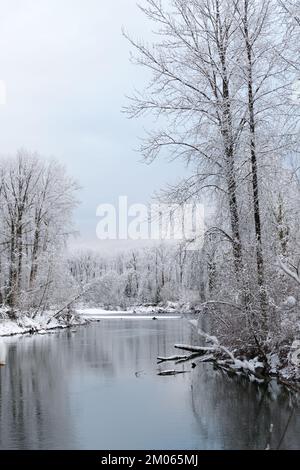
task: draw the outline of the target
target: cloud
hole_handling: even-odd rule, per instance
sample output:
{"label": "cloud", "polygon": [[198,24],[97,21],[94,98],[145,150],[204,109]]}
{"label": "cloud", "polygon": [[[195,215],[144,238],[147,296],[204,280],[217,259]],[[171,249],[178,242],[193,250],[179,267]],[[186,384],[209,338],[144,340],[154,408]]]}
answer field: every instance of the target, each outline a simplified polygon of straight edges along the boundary
{"label": "cloud", "polygon": [[84,189],[81,194],[83,203],[76,215],[83,237],[90,239],[95,237],[96,218],[95,213],[98,203],[115,201],[119,195],[126,194],[135,202],[145,202],[151,194],[167,181],[178,176],[184,170],[179,163],[170,166],[164,162],[156,163],[151,169],[137,162],[141,158],[133,151],[138,145],[138,136],[143,134],[142,123],[130,121],[120,111],[126,103],[125,95],[130,93],[134,87],[142,86],[146,78],[145,72],[129,63],[129,45],[120,32],[123,25],[137,36],[151,36],[150,29],[136,6],[136,0],[117,0],[106,2],[95,0],[12,0],[2,3],[0,23],[0,47],[1,79],[6,82],[7,104],[0,107],[0,154],[14,153],[20,146],[47,156],[54,156],[67,166],[70,173],[79,180]]}

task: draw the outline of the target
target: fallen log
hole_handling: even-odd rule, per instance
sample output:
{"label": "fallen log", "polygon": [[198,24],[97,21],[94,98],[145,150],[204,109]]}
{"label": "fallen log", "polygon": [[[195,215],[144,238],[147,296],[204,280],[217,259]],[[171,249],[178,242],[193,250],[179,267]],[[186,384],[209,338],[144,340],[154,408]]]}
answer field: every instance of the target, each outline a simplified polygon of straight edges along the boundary
{"label": "fallen log", "polygon": [[214,355],[210,354],[209,355],[205,355],[200,358],[199,361],[196,362],[196,365],[200,363],[212,362],[216,362],[216,359]]}
{"label": "fallen log", "polygon": [[200,354],[198,355],[205,354],[208,352],[216,351],[216,348],[214,347],[205,347],[186,345],[182,344],[178,344],[174,346],[176,350],[177,349],[178,349],[195,353],[196,353]]}
{"label": "fallen log", "polygon": [[[175,345],[175,348],[181,350],[188,351],[203,359],[197,362],[212,362],[218,368],[228,373],[239,374],[243,374],[252,380],[253,379],[262,382],[268,380],[268,376],[266,373],[266,368],[264,363],[257,358],[246,360],[242,360],[234,356],[233,352],[219,343],[217,338],[199,330],[199,333],[207,342],[212,344],[212,346],[208,347],[195,346],[180,344]],[[225,359],[226,355],[228,359]]]}
{"label": "fallen log", "polygon": [[193,353],[191,354],[185,359],[181,359],[176,361],[175,364],[181,364],[187,362],[188,362],[197,358],[202,357],[202,352],[201,354],[197,353]]}
{"label": "fallen log", "polygon": [[182,359],[186,359],[190,356],[184,355],[180,356],[176,356],[164,357],[158,356],[156,360],[162,363],[163,362],[174,362]]}
{"label": "fallen log", "polygon": [[189,355],[185,355],[179,356],[181,355],[176,356],[164,357],[158,356],[157,358],[158,364],[160,364],[164,362],[174,362],[177,364],[187,362],[200,356],[202,355],[200,354],[197,352],[198,353],[193,353]]}
{"label": "fallen log", "polygon": [[159,376],[175,376],[181,374],[189,373],[191,371],[185,371],[169,370],[165,370],[167,371],[162,371],[157,374]]}

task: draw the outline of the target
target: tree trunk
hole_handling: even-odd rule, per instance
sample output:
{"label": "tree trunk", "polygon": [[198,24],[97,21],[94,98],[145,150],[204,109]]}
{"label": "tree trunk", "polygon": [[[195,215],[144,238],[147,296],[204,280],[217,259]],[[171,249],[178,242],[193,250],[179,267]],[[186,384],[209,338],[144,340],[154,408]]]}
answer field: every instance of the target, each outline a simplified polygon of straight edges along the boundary
{"label": "tree trunk", "polygon": [[251,162],[252,187],[253,193],[252,195],[256,244],[256,258],[258,278],[258,283],[260,291],[260,300],[262,311],[264,315],[264,320],[266,320],[267,300],[265,285],[265,274],[262,241],[262,229],[260,208],[259,187],[258,170],[256,144],[256,129],[254,103],[253,80],[252,46],[249,35],[248,14],[248,9],[249,1],[245,0],[244,32],[246,47],[248,67],[248,106],[249,118],[250,140]]}

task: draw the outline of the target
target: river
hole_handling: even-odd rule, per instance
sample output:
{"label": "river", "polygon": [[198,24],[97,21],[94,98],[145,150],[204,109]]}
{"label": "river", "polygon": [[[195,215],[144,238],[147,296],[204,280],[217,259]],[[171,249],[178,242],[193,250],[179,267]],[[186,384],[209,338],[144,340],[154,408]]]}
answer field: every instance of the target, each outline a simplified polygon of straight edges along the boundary
{"label": "river", "polygon": [[0,449],[120,449],[124,450],[139,449],[264,449],[269,444],[271,448],[298,449],[300,444],[300,409],[292,405],[292,399],[288,391],[274,384],[262,387],[244,380],[231,378],[213,369],[211,365],[202,365],[192,370],[190,364],[176,366],[187,373],[173,377],[162,377],[157,375],[158,370],[174,367],[167,364],[157,366],[155,357],[173,355],[175,343],[197,343],[192,326],[184,319],[152,320],[114,318],[103,320],[75,330],[58,331],[53,334],[18,337],[4,340],[6,349],[6,366],[0,368]]}

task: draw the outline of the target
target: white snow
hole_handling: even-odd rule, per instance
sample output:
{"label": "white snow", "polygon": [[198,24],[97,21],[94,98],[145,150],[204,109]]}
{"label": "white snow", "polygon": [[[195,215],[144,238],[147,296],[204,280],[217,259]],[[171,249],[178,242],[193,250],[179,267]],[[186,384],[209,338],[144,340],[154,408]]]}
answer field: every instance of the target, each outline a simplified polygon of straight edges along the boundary
{"label": "white snow", "polygon": [[280,359],[277,353],[275,353],[267,355],[269,366],[270,364],[270,373],[275,374],[276,374],[281,363]]}
{"label": "white snow", "polygon": [[108,319],[119,319],[134,320],[138,319],[141,320],[153,320],[154,317],[158,320],[170,320],[182,318],[178,315],[165,315],[167,314],[159,315],[154,315],[152,311],[150,315],[145,315],[137,314],[133,311],[111,311],[95,308],[93,309],[80,309],[76,311],[82,318],[91,320]]}
{"label": "white snow", "polygon": [[106,316],[113,315],[123,315],[121,316],[133,314],[132,310],[125,311],[117,310],[107,310],[100,308],[84,308],[82,309],[76,309],[77,313],[84,316],[89,317],[87,316],[91,316],[108,315]]}
{"label": "white snow", "polygon": [[3,365],[5,365],[6,361],[6,346],[4,342],[2,341],[0,341],[0,366]]}
{"label": "white snow", "polygon": [[[33,318],[27,315],[20,316],[17,320],[4,319],[0,319],[0,336],[8,336],[28,333],[32,331],[38,332],[44,334],[48,332],[53,329],[60,328],[67,328],[69,325],[61,319],[52,318],[55,312],[52,311],[44,312],[44,313]],[[86,322],[84,318],[78,316],[71,321],[71,325],[82,325]],[[49,319],[51,321],[48,323]]]}
{"label": "white snow", "polygon": [[82,308],[76,310],[79,315],[83,318],[91,320],[104,319],[128,319],[135,320],[133,319],[151,320],[155,318],[159,320],[162,319],[166,319],[168,320],[181,318],[180,315],[171,315],[163,313],[161,308],[153,307],[139,307],[129,310],[125,311],[117,310],[105,310],[101,308]]}
{"label": "white snow", "polygon": [[297,305],[297,301],[295,297],[291,296],[287,297],[287,298],[283,304],[283,306],[287,307],[288,308],[293,308]]}
{"label": "white snow", "polygon": [[160,314],[169,313],[174,313],[179,310],[178,306],[174,303],[169,302],[164,306],[137,306],[132,308],[132,312],[138,314],[147,314],[162,313]]}
{"label": "white snow", "polygon": [[7,318],[0,318],[0,336],[8,336],[28,333],[32,331],[37,332],[40,334],[49,334],[49,330],[53,330],[59,328],[68,328],[66,327],[85,324],[88,320],[92,321],[102,319],[121,319],[132,320],[136,319],[143,320],[153,320],[153,318],[160,320],[173,320],[181,318],[180,315],[169,315],[163,314],[157,315],[151,314],[136,314],[133,310],[125,311],[116,310],[110,311],[99,308],[88,308],[86,309],[79,309],[75,312],[78,314],[68,325],[64,320],[52,318],[55,312],[51,311],[46,312],[33,318],[28,315],[22,315],[16,320],[11,320]]}
{"label": "white snow", "polygon": [[254,358],[256,359],[245,360],[241,361],[242,360],[236,359],[235,358],[234,363],[231,367],[234,369],[236,369],[241,370],[239,369],[247,370],[253,373],[255,373],[257,368],[263,368],[264,366],[264,364],[259,361],[258,358]]}

